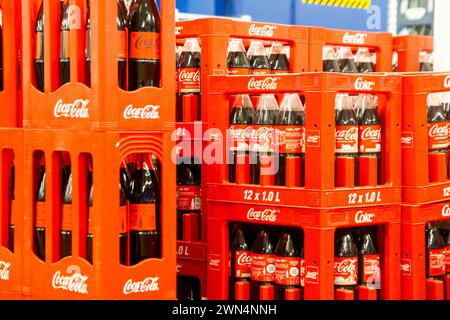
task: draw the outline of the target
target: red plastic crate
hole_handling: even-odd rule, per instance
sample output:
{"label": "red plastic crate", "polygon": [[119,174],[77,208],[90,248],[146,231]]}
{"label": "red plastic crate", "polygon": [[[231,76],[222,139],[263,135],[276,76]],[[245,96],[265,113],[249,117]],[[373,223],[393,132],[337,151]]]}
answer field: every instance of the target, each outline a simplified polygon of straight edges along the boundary
{"label": "red plastic crate", "polygon": [[[175,170],[169,152],[174,146],[169,134],[161,132],[142,132],[138,133],[108,132],[104,133],[37,130],[26,130],[25,135],[25,180],[33,181],[33,155],[36,150],[44,152],[47,176],[46,199],[46,262],[41,261],[33,252],[33,209],[34,197],[32,183],[25,184],[24,229],[24,292],[26,298],[39,299],[176,299],[176,269]],[[128,156],[135,153],[150,153],[156,155],[161,162],[162,196],[161,214],[162,236],[162,259],[150,259],[133,266],[122,266],[119,262],[119,245],[118,236],[120,232],[119,205],[119,170],[121,162]],[[58,151],[70,152],[73,177],[73,221],[73,256],[59,260],[59,248],[61,192],[59,185],[60,165]],[[91,210],[93,217],[93,266],[84,259],[87,227],[86,222],[86,203],[83,199],[87,189],[87,183],[83,167],[86,163],[81,154],[90,154],[93,160],[94,202]],[[78,292],[52,284],[58,274],[69,277],[73,272],[81,274],[86,291]]]}
{"label": "red plastic crate", "polygon": [[21,58],[21,35],[20,31],[21,21],[21,1],[13,1],[1,0],[0,5],[2,12],[2,32],[3,40],[2,44],[3,56],[3,90],[0,90],[0,121],[0,127],[20,127],[22,124],[22,96],[21,85],[19,75],[21,72],[19,65]]}
{"label": "red plastic crate", "polygon": [[[23,273],[23,256],[24,244],[22,240],[24,236],[23,203],[23,189],[25,185],[24,177],[21,173],[25,171],[23,140],[23,133],[21,129],[0,129],[0,163],[1,167],[0,174],[0,266],[0,299],[22,299]],[[14,235],[14,253],[9,250],[10,211],[15,228]],[[14,163],[15,169],[15,181],[14,200],[11,201],[11,189],[10,184],[12,163]]]}
{"label": "red plastic crate", "polygon": [[[118,87],[118,75],[117,58],[119,50],[119,33],[117,29],[117,0],[93,1],[90,8],[91,18],[92,60],[91,64],[92,84],[90,88],[79,82],[85,78],[84,49],[78,50],[77,43],[84,47],[86,39],[85,20],[85,0],[70,0],[70,4],[80,7],[81,28],[70,32],[71,82],[59,88],[60,25],[58,25],[60,0],[43,0],[45,21],[44,39],[45,49],[45,92],[41,93],[34,86],[34,69],[33,65],[35,36],[35,21],[41,0],[23,0],[23,12],[24,110],[24,127],[42,129],[49,128],[78,129],[103,131],[120,130],[173,130],[175,118],[175,84],[174,80],[175,70],[175,36],[173,31],[175,24],[174,14],[175,6],[174,0],[161,1],[161,76],[162,88],[142,88],[134,92],[125,92]],[[79,115],[58,111],[58,104],[67,109],[80,111]]]}
{"label": "red plastic crate", "polygon": [[[437,92],[450,91],[450,73],[418,73],[403,76],[403,108],[402,141],[402,166],[403,202],[410,204],[419,204],[435,202],[450,199],[450,182],[446,177],[447,168],[444,158],[443,168],[429,162],[428,141],[427,112],[427,98],[430,93]],[[437,175],[445,175],[445,179],[439,179],[440,182],[430,182],[430,170],[435,170]],[[445,170],[445,172],[436,172],[439,170]]]}
{"label": "red plastic crate", "polygon": [[[432,222],[444,221],[450,219],[450,202],[446,201],[431,204],[411,205],[402,205],[402,255],[401,259],[402,297],[405,300],[430,300],[441,299],[446,296],[447,301],[450,299],[449,290],[450,286],[450,278],[448,278],[445,285],[441,283],[440,285],[426,280],[426,243],[425,232],[427,223]],[[444,287],[448,290],[444,293]]]}
{"label": "red plastic crate", "polygon": [[420,72],[420,62],[419,60],[421,52],[433,52],[434,48],[434,38],[431,36],[407,35],[400,36],[393,36],[393,48],[398,54],[398,72]]}
{"label": "red plastic crate", "polygon": [[323,57],[322,53],[323,47],[327,45],[336,46],[348,46],[354,48],[364,47],[376,52],[377,56],[376,71],[379,72],[392,72],[392,34],[385,32],[363,32],[344,30],[337,30],[324,28],[310,27],[309,30],[309,71],[316,72],[323,71]]}
{"label": "red plastic crate", "polygon": [[[400,205],[361,208],[335,209],[319,209],[295,208],[270,204],[264,206],[250,205],[243,202],[231,203],[224,201],[210,200],[208,204],[208,229],[215,231],[208,236],[208,299],[215,300],[228,300],[229,252],[229,222],[235,222],[254,223],[284,227],[303,228],[305,248],[305,266],[307,274],[305,282],[304,295],[305,300],[333,300],[335,296],[334,283],[334,239],[336,229],[379,225],[384,227],[384,236],[379,238],[378,247],[381,251],[382,262],[381,299],[390,300],[399,300],[401,296],[400,289]],[[271,219],[255,219],[252,212],[266,212],[271,212]],[[365,298],[369,299],[372,295],[368,294]],[[368,219],[359,219],[364,216]]]}
{"label": "red plastic crate", "polygon": [[[385,74],[351,75],[324,73],[308,73],[273,77],[253,76],[209,77],[206,90],[208,94],[203,96],[203,104],[210,107],[202,109],[203,117],[207,122],[211,132],[209,138],[219,135],[227,137],[226,131],[229,127],[229,96],[236,94],[248,94],[257,95],[267,93],[281,94],[288,92],[296,92],[304,95],[306,100],[306,142],[305,167],[305,187],[292,188],[269,186],[241,185],[228,182],[228,164],[214,163],[208,166],[208,200],[222,200],[233,203],[241,202],[254,205],[263,205],[272,204],[272,200],[278,205],[297,207],[317,207],[324,208],[355,207],[398,204],[401,202],[400,140],[401,132],[401,77]],[[335,188],[335,95],[341,92],[378,94],[380,101],[379,109],[384,126],[382,159],[385,159],[381,169],[384,174],[386,184],[373,187]],[[216,146],[223,155],[227,155],[227,143]],[[256,83],[271,84],[258,88],[251,85]],[[255,193],[266,194],[266,197],[254,198]],[[268,197],[270,193],[274,199]],[[211,128],[217,128],[213,132]]]}
{"label": "red plastic crate", "polygon": [[194,243],[190,242],[178,241],[177,244],[177,275],[199,278],[200,282],[200,287],[201,295],[202,299],[206,299],[207,295],[207,264],[206,260],[207,250],[206,241],[203,243]]}

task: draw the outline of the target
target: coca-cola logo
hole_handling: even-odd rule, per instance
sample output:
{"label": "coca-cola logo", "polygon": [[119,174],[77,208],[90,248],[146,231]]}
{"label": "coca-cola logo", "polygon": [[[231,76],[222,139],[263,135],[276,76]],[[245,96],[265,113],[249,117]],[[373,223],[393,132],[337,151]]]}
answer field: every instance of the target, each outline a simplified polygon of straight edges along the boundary
{"label": "coca-cola logo", "polygon": [[365,43],[365,40],[367,36],[367,33],[361,33],[351,34],[348,32],[346,32],[343,37],[343,43],[346,44],[352,44],[361,45]]}
{"label": "coca-cola logo", "polygon": [[446,88],[450,88],[450,75],[449,75],[445,78],[444,83],[444,87]]}
{"label": "coca-cola logo", "polygon": [[189,72],[185,70],[181,70],[181,71],[179,74],[179,81],[181,82],[185,81],[196,82],[200,81],[200,70]]}
{"label": "coca-cola logo", "polygon": [[88,106],[90,102],[88,99],[78,99],[71,103],[64,103],[62,99],[59,99],[56,104],[54,108],[54,114],[55,118],[60,118],[62,117],[66,118],[83,119],[89,119],[89,111]]}
{"label": "coca-cola logo", "polygon": [[247,215],[247,219],[250,221],[273,222],[272,223],[276,222],[277,218],[277,213],[279,213],[279,210],[273,209],[256,210],[252,208],[248,211]]}
{"label": "coca-cola logo", "polygon": [[0,261],[0,280],[4,281],[8,281],[10,278],[10,271],[11,263],[3,261]]}
{"label": "coca-cola logo", "polygon": [[136,108],[132,105],[130,105],[125,108],[123,115],[124,119],[134,119],[151,120],[155,120],[160,118],[160,116],[159,112],[160,106],[158,105],[148,105],[142,108]]}
{"label": "coca-cola logo", "polygon": [[237,264],[242,266],[244,265],[248,265],[252,263],[252,257],[250,253],[244,252],[239,256],[237,260]]}
{"label": "coca-cola logo", "polygon": [[373,90],[373,85],[374,87],[375,83],[376,82],[368,81],[362,78],[358,78],[355,82],[355,89],[361,91],[368,91]]}
{"label": "coca-cola logo", "polygon": [[248,90],[276,90],[278,85],[278,81],[282,78],[278,77],[266,77],[266,78],[259,80],[253,78],[252,77],[248,83]]}
{"label": "coca-cola logo", "polygon": [[220,267],[220,259],[212,258],[211,257],[209,264],[210,266],[215,267]]}
{"label": "coca-cola logo", "polygon": [[413,146],[413,133],[411,132],[403,132],[402,134],[401,141],[402,147],[407,148],[412,148]]}
{"label": "coca-cola logo", "polygon": [[273,37],[274,35],[275,30],[277,29],[277,26],[271,25],[257,26],[256,24],[252,24],[249,29],[249,34],[250,36],[265,37]]}
{"label": "coca-cola logo", "polygon": [[361,139],[364,140],[381,140],[381,128],[379,129],[373,129],[370,127],[368,127],[364,129],[361,134]]}
{"label": "coca-cola logo", "polygon": [[318,272],[312,271],[307,271],[306,274],[306,279],[315,280],[319,279],[318,278]]}
{"label": "coca-cola logo", "polygon": [[133,282],[133,280],[129,279],[125,284],[123,288],[123,293],[126,295],[134,293],[135,294],[151,292],[155,292],[160,290],[158,280],[159,282],[159,277],[148,277],[141,281]]}
{"label": "coca-cola logo", "polygon": [[144,36],[140,36],[136,39],[135,44],[135,48],[139,50],[142,49],[148,49],[159,50],[160,48],[160,39],[159,37],[155,38],[148,38]]}
{"label": "coca-cola logo", "polygon": [[335,272],[342,274],[354,274],[356,271],[357,263],[357,259],[345,259],[339,262],[335,262],[334,266]]}
{"label": "coca-cola logo", "polygon": [[446,204],[442,209],[442,216],[445,217],[450,217],[450,205],[448,204]]}
{"label": "coca-cola logo", "polygon": [[358,139],[358,127],[351,127],[345,130],[336,130],[336,135],[335,133],[336,139],[337,139],[345,141],[357,141]]}
{"label": "coca-cola logo", "polygon": [[75,293],[88,294],[88,286],[87,282],[88,280],[88,276],[83,275],[77,272],[75,272],[69,275],[62,275],[61,271],[57,271],[54,275],[52,281],[52,287],[55,289],[59,289]]}
{"label": "coca-cola logo", "polygon": [[270,127],[260,127],[256,130],[252,130],[252,139],[256,140],[257,141],[267,141],[271,140],[274,135],[275,131],[276,130]]}
{"label": "coca-cola logo", "polygon": [[311,266],[307,266],[304,272],[305,282],[311,284],[319,284],[319,268],[317,267]]}
{"label": "coca-cola logo", "polygon": [[368,223],[372,223],[375,216],[375,214],[369,213],[365,213],[362,211],[358,211],[355,216],[355,223],[359,224]]}
{"label": "coca-cola logo", "polygon": [[400,267],[401,269],[401,274],[404,275],[409,275],[409,277],[412,273],[412,265],[411,267],[412,261],[409,259],[403,259],[402,258]]}
{"label": "coca-cola logo", "polygon": [[229,136],[234,139],[242,139],[244,140],[251,139],[253,134],[253,128],[251,127],[241,128],[237,128],[232,126],[232,127],[229,128]]}
{"label": "coca-cola logo", "polygon": [[442,126],[438,124],[435,124],[431,126],[429,130],[429,135],[431,138],[442,137],[447,137],[448,135],[448,128],[446,124]]}
{"label": "coca-cola logo", "polygon": [[311,130],[307,132],[307,134],[306,143],[308,147],[320,147],[320,131],[316,130]]}

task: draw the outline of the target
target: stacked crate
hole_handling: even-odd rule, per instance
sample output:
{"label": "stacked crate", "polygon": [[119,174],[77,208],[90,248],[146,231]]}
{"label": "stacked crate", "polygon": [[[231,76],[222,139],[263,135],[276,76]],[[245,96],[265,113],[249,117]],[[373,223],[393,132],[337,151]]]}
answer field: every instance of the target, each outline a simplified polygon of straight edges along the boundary
{"label": "stacked crate", "polygon": [[432,53],[434,49],[434,40],[432,36],[406,35],[401,36],[397,36],[393,37],[393,49],[398,55],[398,72],[419,72],[421,68],[420,67],[420,59],[421,53]]}

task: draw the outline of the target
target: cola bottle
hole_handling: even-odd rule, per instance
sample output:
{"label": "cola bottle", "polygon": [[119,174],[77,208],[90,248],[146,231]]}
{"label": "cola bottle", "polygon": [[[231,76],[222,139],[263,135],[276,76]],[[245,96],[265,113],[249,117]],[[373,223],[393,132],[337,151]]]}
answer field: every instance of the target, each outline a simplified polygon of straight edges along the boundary
{"label": "cola bottle", "polygon": [[194,163],[193,159],[187,159],[177,166],[177,217],[178,215],[177,238],[180,240],[184,240],[183,231],[183,216],[186,214],[190,214],[194,213],[199,214],[201,213],[201,165]]}
{"label": "cola bottle", "polygon": [[449,229],[446,229],[445,243],[445,259],[446,271],[446,275],[449,276],[450,274],[450,233]]}
{"label": "cola bottle", "polygon": [[[195,121],[200,120],[200,103],[201,81],[201,48],[199,42],[195,37],[190,39],[187,39],[181,51],[178,66],[178,80],[180,101],[183,105],[179,108],[182,112],[182,119],[186,118],[186,120]],[[192,114],[183,114],[185,110],[190,110]],[[190,106],[184,105],[185,103],[194,104]]]}
{"label": "cola bottle", "polygon": [[435,223],[428,223],[426,227],[426,245],[427,251],[426,256],[427,274],[427,278],[431,279],[444,281],[444,277],[446,273],[445,245],[444,241]]}
{"label": "cola bottle", "polygon": [[398,72],[398,65],[399,61],[398,52],[396,51],[393,52],[392,63],[392,68],[393,72]]}
{"label": "cola bottle", "polygon": [[257,235],[253,243],[252,250],[251,286],[251,300],[259,300],[259,294],[260,286],[265,285],[272,285],[275,280],[275,261],[274,248],[269,235],[267,231],[263,230],[260,230]]}
{"label": "cola bottle", "polygon": [[161,30],[160,25],[160,17],[157,5],[154,0],[133,0],[130,6],[130,12],[128,21],[129,41],[129,90],[133,91],[143,87],[160,87],[161,69],[160,34]]}
{"label": "cola bottle", "polygon": [[252,125],[255,115],[254,109],[250,97],[247,95],[237,95],[230,114],[230,126],[229,131],[230,149],[229,179],[231,183],[236,183],[236,159],[237,155],[249,155],[250,139],[252,131]]}
{"label": "cola bottle", "polygon": [[302,163],[303,162],[305,150],[305,110],[298,94],[285,94],[280,109],[277,122],[277,131],[279,147],[279,168],[277,176],[277,185],[282,186],[286,186],[286,177],[289,173],[287,172],[286,163],[286,158],[301,158]]}
{"label": "cola bottle", "polygon": [[127,64],[127,42],[126,33],[127,21],[126,23],[127,17],[127,10],[125,4],[122,0],[118,0],[118,9],[117,26],[119,34],[119,41],[118,64],[118,83],[119,87],[123,90],[127,90],[127,74],[126,70]]}
{"label": "cola bottle", "polygon": [[340,48],[337,54],[340,71],[340,72],[345,73],[357,73],[358,71],[351,48],[347,47],[340,47]]}
{"label": "cola bottle", "polygon": [[[358,169],[356,170],[358,153],[358,139],[359,135],[358,122],[356,115],[351,103],[350,97],[346,94],[338,94],[336,97],[336,103],[337,113],[336,120],[335,143],[336,147],[335,148],[336,157],[350,157],[355,158],[355,182],[359,180],[356,179]],[[336,177],[341,173],[336,169]]]}
{"label": "cola bottle", "polygon": [[247,57],[249,61],[250,65],[250,73],[254,75],[263,75],[271,73],[271,69],[264,45],[263,45],[262,41],[256,40],[252,40],[247,53]]}
{"label": "cola bottle", "polygon": [[243,43],[241,39],[235,39],[233,38],[229,40],[227,52],[227,66],[229,75],[248,75],[250,68],[250,64],[247,57]]}
{"label": "cola bottle", "polygon": [[[442,103],[441,103],[447,116],[448,121],[447,124],[448,131],[449,135],[448,140],[449,144],[448,148],[450,149],[450,92],[443,92],[441,98],[442,96]],[[450,173],[449,171],[449,175],[450,177]]]}
{"label": "cola bottle", "polygon": [[358,245],[359,259],[359,284],[365,286],[373,288],[380,289],[381,287],[381,266],[380,268],[381,261],[380,256],[378,252],[375,244],[375,240],[372,234],[368,228],[360,228],[360,240]]}
{"label": "cola bottle", "polygon": [[293,236],[289,232],[284,232],[280,238],[275,251],[275,270],[276,268],[275,277],[275,284],[276,300],[285,300],[285,290],[288,289],[299,288],[300,284],[300,267],[301,269],[300,253],[295,243]]}
{"label": "cola bottle", "polygon": [[200,295],[200,285],[199,280],[191,277],[184,277],[180,276],[178,277],[177,278],[177,297],[179,301],[198,301],[201,299]]}
{"label": "cola bottle", "polygon": [[60,47],[61,45],[60,60],[60,86],[62,86],[70,81],[70,13],[71,7],[69,1],[67,1],[64,6],[64,13],[63,18],[61,24],[61,42]]}
{"label": "cola bottle", "polygon": [[34,64],[35,62],[35,81],[36,87],[39,91],[44,92],[44,21],[43,6],[43,2],[42,2],[39,9],[38,13],[35,27],[36,37],[36,54]]}
{"label": "cola bottle", "polygon": [[419,57],[420,69],[421,72],[432,72],[434,69],[433,53],[427,52],[421,52]]}
{"label": "cola bottle", "polygon": [[323,49],[323,71],[326,72],[341,72],[338,61],[337,54],[334,48],[330,46],[324,46]]}
{"label": "cola bottle", "polygon": [[277,123],[279,111],[279,107],[276,99],[273,94],[263,94],[260,98],[253,122],[253,131],[250,148],[251,162],[252,184],[260,185],[261,165],[260,156],[271,156],[275,150],[275,145],[276,131],[275,126]]}
{"label": "cola bottle", "polygon": [[360,95],[357,104],[361,110],[361,117],[359,121],[359,156],[373,156],[377,157],[378,177],[378,184],[382,183],[380,177],[381,169],[382,136],[382,126],[377,111],[377,97],[368,95]]}
{"label": "cola bottle", "polygon": [[34,241],[34,251],[36,255],[40,260],[45,261],[45,243],[46,225],[45,221],[46,215],[46,173],[44,160],[42,157],[39,172],[39,179],[38,186],[36,194],[35,207],[35,218]]}
{"label": "cola bottle", "polygon": [[93,213],[92,209],[93,205],[93,180],[92,173],[90,170],[88,173],[88,187],[89,193],[88,202],[89,206],[88,211],[88,227],[86,241],[86,260],[90,263],[92,264],[93,260],[93,229],[94,231],[93,224],[94,226],[92,213]]}
{"label": "cola bottle", "polygon": [[447,115],[442,104],[442,95],[439,93],[431,93],[428,97],[428,113],[427,117],[428,123],[428,146],[429,152],[441,152],[447,154],[448,150],[448,142],[449,137],[448,128],[448,122]]}
{"label": "cola bottle", "polygon": [[284,45],[278,42],[273,42],[273,43],[270,49],[269,60],[270,67],[272,75],[273,74],[282,74],[289,73],[290,71],[290,63],[289,59],[284,50]]}
{"label": "cola bottle", "polygon": [[120,262],[123,266],[128,264],[127,257],[128,232],[128,228],[127,217],[128,216],[127,209],[127,200],[128,180],[128,176],[125,165],[122,163],[120,170],[120,181],[119,185],[120,205],[119,214],[121,226],[120,227],[119,241],[120,253]]}
{"label": "cola bottle", "polygon": [[244,228],[238,224],[235,228],[234,232],[231,239],[232,239],[230,247],[230,257],[231,271],[229,279],[229,290],[230,294],[229,296],[230,300],[235,300],[235,288],[236,282],[246,282],[250,280],[252,273],[252,253],[251,251],[245,235]]}
{"label": "cola bottle", "polygon": [[375,66],[373,62],[373,58],[368,48],[359,48],[357,52],[355,61],[356,61],[357,68],[359,73],[370,73],[375,72]]}
{"label": "cola bottle", "polygon": [[86,84],[89,88],[91,85],[91,29],[90,8],[90,0],[87,0],[86,3],[86,13],[87,11],[86,20],[86,51],[85,72]]}
{"label": "cola bottle", "polygon": [[62,219],[61,234],[60,238],[61,244],[61,259],[72,255],[72,196],[73,192],[72,179],[72,173],[70,173],[65,189],[63,197]]}
{"label": "cola bottle", "polygon": [[129,216],[130,226],[130,264],[134,265],[146,259],[153,258],[161,258],[162,243],[161,238],[161,225],[160,221],[161,213],[161,197],[159,187],[156,181],[155,173],[150,172],[153,170],[150,159],[146,156],[139,157],[130,183],[129,192]]}
{"label": "cola bottle", "polygon": [[9,234],[8,245],[9,249],[13,254],[15,250],[15,214],[14,210],[15,196],[15,166],[13,162],[10,169],[11,170],[10,175],[11,173],[10,182],[10,194],[9,215]]}
{"label": "cola bottle", "polygon": [[352,235],[349,230],[336,230],[334,269],[334,279],[335,289],[341,289],[355,291],[358,283],[358,252]]}

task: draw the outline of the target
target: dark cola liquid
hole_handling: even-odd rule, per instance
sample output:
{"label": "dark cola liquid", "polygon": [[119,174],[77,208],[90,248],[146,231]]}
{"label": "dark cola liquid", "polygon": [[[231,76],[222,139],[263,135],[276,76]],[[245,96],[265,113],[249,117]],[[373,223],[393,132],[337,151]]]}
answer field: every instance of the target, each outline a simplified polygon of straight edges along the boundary
{"label": "dark cola liquid", "polygon": [[244,52],[229,52],[227,58],[227,67],[230,69],[250,69],[250,65],[248,60],[247,57]]}
{"label": "dark cola liquid", "polygon": [[[72,230],[61,230],[60,239],[61,244],[60,251],[61,259],[72,255]],[[69,168],[62,169],[64,173],[63,178],[63,182],[68,174],[67,182],[65,188],[63,202],[64,205],[72,205],[72,175]]]}
{"label": "dark cola liquid", "polygon": [[93,260],[93,235],[91,234],[87,234],[86,239],[86,259],[88,262],[92,264]]}
{"label": "dark cola liquid", "polygon": [[270,70],[275,71],[285,71],[289,72],[290,70],[290,63],[288,58],[286,54],[271,54],[269,57]]}
{"label": "dark cola liquid", "polygon": [[370,73],[375,72],[375,66],[373,63],[369,62],[362,62],[357,64],[358,72],[363,73]]}
{"label": "dark cola liquid", "polygon": [[340,72],[340,69],[339,64],[337,60],[323,60],[323,71],[326,72]]}
{"label": "dark cola liquid", "polygon": [[[252,247],[252,251],[254,254],[273,255],[274,257],[274,252],[275,248],[271,241],[271,236],[268,232],[264,231],[260,231],[257,235]],[[260,285],[266,284],[257,281],[251,280],[250,285],[250,294],[251,300],[258,300],[260,297],[259,292],[260,294]]]}
{"label": "dark cola liquid", "polygon": [[426,227],[426,267],[426,271],[427,279],[432,279],[437,280],[444,281],[444,273],[439,275],[430,275],[430,263],[429,259],[430,254],[430,250],[441,250],[445,248],[445,243],[435,223],[428,223]]}
{"label": "dark cola liquid", "polygon": [[[182,52],[180,55],[179,64],[179,68],[200,68],[201,66],[201,53],[199,52]],[[179,114],[179,121],[183,121],[183,95],[181,92],[177,97],[177,103],[180,105],[177,105],[177,110],[180,110],[176,113]],[[200,97],[197,101],[197,103],[196,110],[200,110],[200,105],[201,101]],[[192,92],[187,94],[193,94],[200,95],[196,92]]]}
{"label": "dark cola liquid", "polygon": [[[293,258],[298,258],[300,261],[300,253],[297,246],[297,242],[295,238],[291,234],[287,233],[283,233],[277,245],[275,253],[276,257]],[[285,300],[285,290],[289,288],[295,288],[300,286],[286,286],[278,284],[275,284],[275,300]],[[300,270],[300,265],[299,268]]]}
{"label": "dark cola liquid", "polygon": [[246,252],[251,256],[250,247],[246,239],[244,228],[240,225],[235,225],[234,230],[230,237],[232,240],[230,246],[230,260],[231,272],[229,278],[229,300],[235,300],[235,285],[237,281],[249,281],[249,278],[236,278],[236,251]]}
{"label": "dark cola liquid", "polygon": [[36,55],[34,63],[35,65],[35,81],[36,87],[39,91],[44,92],[44,28],[43,9],[43,5],[41,4],[38,15],[35,28],[36,36]]}
{"label": "dark cola liquid", "polygon": [[[126,30],[126,24],[127,10],[123,1],[119,0],[118,3],[118,17],[117,21],[118,31],[123,32],[127,31]],[[126,65],[127,63],[126,58],[118,58],[118,82],[119,88],[123,89],[121,90],[126,90]],[[124,51],[123,54],[127,54]],[[126,48],[127,44],[125,44]]]}
{"label": "dark cola liquid", "polygon": [[120,255],[119,260],[120,258],[120,264],[125,265],[127,265],[127,251],[128,237],[127,233],[121,233],[119,236],[119,243]]}
{"label": "dark cola liquid", "polygon": [[86,34],[87,38],[86,49],[85,73],[85,83],[89,88],[91,85],[91,31],[90,10],[90,0],[88,0],[86,4],[87,4],[87,17]]}
{"label": "dark cola liquid", "polygon": [[358,71],[354,59],[342,59],[338,61],[339,63],[340,72],[345,73],[357,73]]}
{"label": "dark cola liquid", "polygon": [[265,56],[250,56],[249,58],[250,68],[251,70],[255,70],[257,72],[258,70],[262,71],[266,71],[270,70],[270,67],[269,62],[267,56],[263,55]]}
{"label": "dark cola liquid", "polygon": [[[34,232],[34,251],[36,255],[40,260],[45,261],[45,237],[46,231],[43,226],[36,226]],[[45,167],[41,167],[40,171],[40,181],[36,197],[36,202],[45,203],[46,199],[46,191],[45,187],[46,179]],[[37,214],[37,208],[36,206],[36,216]]]}
{"label": "dark cola liquid", "polygon": [[420,65],[420,71],[423,72],[432,72],[434,69],[434,64],[426,62],[421,62]]}
{"label": "dark cola liquid", "polygon": [[70,82],[70,61],[69,54],[70,56],[69,47],[70,36],[69,21],[70,8],[67,2],[64,8],[64,14],[63,19],[61,25],[61,41],[60,70],[60,86]]}
{"label": "dark cola liquid", "polygon": [[129,59],[129,72],[130,76],[129,85],[129,90],[133,91],[143,87],[160,87],[160,71],[161,67],[160,60],[147,60]]}
{"label": "dark cola liquid", "polygon": [[11,193],[9,207],[9,225],[8,244],[9,250],[14,253],[15,247],[15,226],[13,223],[14,220],[13,215],[14,214],[13,209],[13,202],[15,199],[15,166],[14,163],[11,167],[10,189]]}

